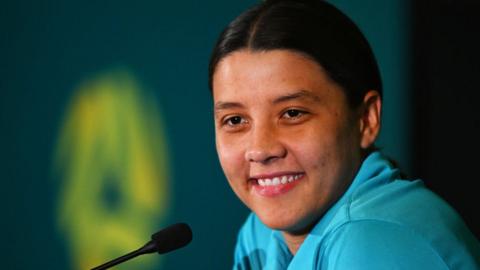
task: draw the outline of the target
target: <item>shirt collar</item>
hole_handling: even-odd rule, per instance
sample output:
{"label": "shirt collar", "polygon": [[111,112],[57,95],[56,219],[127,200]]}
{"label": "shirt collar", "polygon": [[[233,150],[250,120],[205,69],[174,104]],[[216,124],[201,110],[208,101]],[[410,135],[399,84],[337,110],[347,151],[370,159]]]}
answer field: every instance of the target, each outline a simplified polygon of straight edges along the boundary
{"label": "shirt collar", "polygon": [[347,203],[352,195],[358,190],[362,188],[366,185],[380,185],[397,178],[400,172],[394,167],[382,153],[378,151],[374,151],[366,157],[354,179],[344,194],[340,198],[325,214],[312,230],[294,257],[289,252],[283,237],[280,231],[273,231],[269,251],[276,249],[275,253],[282,253],[280,257],[282,262],[276,262],[282,264],[287,264],[291,261],[289,267],[295,268],[295,261],[299,261],[305,267],[305,262],[304,258],[313,256],[310,253],[316,252],[316,247],[320,238],[322,238],[336,214],[343,205]]}
{"label": "shirt collar", "polygon": [[359,190],[367,186],[370,188],[381,185],[398,178],[400,171],[394,167],[385,155],[378,151],[374,151],[366,157],[352,182],[349,187],[336,203],[329,209],[313,229],[310,234],[319,235],[323,234],[323,233],[334,217],[340,208],[348,202],[353,194]]}

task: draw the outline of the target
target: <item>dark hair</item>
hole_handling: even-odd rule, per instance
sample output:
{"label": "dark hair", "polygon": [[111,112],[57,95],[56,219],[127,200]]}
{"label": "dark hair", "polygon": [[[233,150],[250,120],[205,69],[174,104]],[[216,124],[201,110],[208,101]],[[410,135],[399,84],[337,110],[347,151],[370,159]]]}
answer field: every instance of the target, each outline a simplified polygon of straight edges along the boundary
{"label": "dark hair", "polygon": [[228,25],[221,34],[212,52],[209,67],[209,87],[213,92],[213,77],[217,64],[225,57],[231,53],[243,49],[248,49],[254,51],[267,51],[277,49],[285,49],[294,51],[304,54],[320,64],[333,81],[340,85],[345,92],[351,106],[356,107],[361,103],[366,92],[373,89],[378,91],[382,96],[382,86],[378,67],[371,49],[366,39],[358,28],[346,15],[330,4],[321,0],[267,0],[245,11]]}

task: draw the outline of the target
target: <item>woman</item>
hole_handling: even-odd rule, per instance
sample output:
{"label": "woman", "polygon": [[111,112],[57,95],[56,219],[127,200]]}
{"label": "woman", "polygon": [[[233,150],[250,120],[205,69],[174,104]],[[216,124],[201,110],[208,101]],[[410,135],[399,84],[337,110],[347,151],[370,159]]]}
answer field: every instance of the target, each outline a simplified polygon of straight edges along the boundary
{"label": "woman", "polygon": [[252,212],[240,231],[235,252],[235,269],[479,269],[480,245],[454,210],[438,197],[423,186],[422,182],[401,180],[400,172],[373,146],[380,130],[382,86],[377,65],[368,43],[353,22],[331,5],[319,0],[279,0],[264,2],[246,11],[233,21],[222,33],[213,51],[210,66],[210,86],[213,94],[217,152],[224,172],[234,192]]}

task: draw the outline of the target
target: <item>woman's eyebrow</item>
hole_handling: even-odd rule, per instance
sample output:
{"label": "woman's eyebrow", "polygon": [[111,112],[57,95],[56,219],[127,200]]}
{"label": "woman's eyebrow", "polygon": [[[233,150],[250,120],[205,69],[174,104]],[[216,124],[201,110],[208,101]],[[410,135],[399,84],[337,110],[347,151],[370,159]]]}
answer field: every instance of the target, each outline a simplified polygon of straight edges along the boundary
{"label": "woman's eyebrow", "polygon": [[[320,97],[309,91],[305,90],[300,90],[298,91],[293,93],[280,96],[276,98],[271,103],[276,104],[292,100],[299,99],[305,99],[310,100],[314,102],[319,102],[321,101]],[[242,108],[246,107],[241,103],[237,102],[224,102],[220,101],[214,104],[214,111],[219,111],[227,109],[231,109]]]}
{"label": "woman's eyebrow", "polygon": [[283,95],[274,99],[272,103],[275,104],[297,99],[305,99],[310,100],[314,102],[319,102],[321,101],[320,97],[309,91],[305,90],[300,90],[291,94]]}
{"label": "woman's eyebrow", "polygon": [[244,108],[244,105],[240,103],[236,102],[224,102],[220,101],[216,103],[215,102],[214,111],[218,111],[227,109],[238,108]]}

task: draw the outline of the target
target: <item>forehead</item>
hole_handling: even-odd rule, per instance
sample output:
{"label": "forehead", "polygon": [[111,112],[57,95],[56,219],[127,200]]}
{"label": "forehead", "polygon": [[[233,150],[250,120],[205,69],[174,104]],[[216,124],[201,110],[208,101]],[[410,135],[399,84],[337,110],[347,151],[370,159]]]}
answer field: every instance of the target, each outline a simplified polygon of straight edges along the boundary
{"label": "forehead", "polygon": [[290,92],[299,90],[310,91],[317,95],[324,94],[334,88],[338,88],[337,84],[332,81],[326,74],[321,66],[303,54],[288,50],[255,51],[247,50],[240,50],[227,56],[219,62],[215,71],[213,78],[213,88],[214,100],[222,99],[225,97],[240,97],[245,95],[258,98],[269,97],[273,98],[278,95],[283,95]]}

